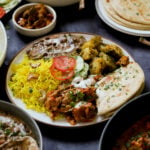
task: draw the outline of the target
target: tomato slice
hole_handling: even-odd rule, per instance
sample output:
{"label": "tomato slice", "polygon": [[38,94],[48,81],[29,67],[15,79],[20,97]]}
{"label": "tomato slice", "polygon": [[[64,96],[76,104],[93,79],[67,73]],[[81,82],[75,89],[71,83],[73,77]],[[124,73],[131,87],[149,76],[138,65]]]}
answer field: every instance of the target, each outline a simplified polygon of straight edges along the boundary
{"label": "tomato slice", "polygon": [[76,62],[75,58],[66,56],[59,56],[54,58],[53,59],[53,63],[56,69],[61,71],[64,72],[72,70],[75,68]]}
{"label": "tomato slice", "polygon": [[6,14],[5,10],[1,7],[0,8],[0,19]]}
{"label": "tomato slice", "polygon": [[50,67],[50,71],[52,75],[55,79],[62,80],[67,80],[71,78],[71,76],[72,78],[74,74],[74,70],[69,71],[65,71],[65,73],[63,70],[63,72],[56,69],[54,65],[53,65]]}

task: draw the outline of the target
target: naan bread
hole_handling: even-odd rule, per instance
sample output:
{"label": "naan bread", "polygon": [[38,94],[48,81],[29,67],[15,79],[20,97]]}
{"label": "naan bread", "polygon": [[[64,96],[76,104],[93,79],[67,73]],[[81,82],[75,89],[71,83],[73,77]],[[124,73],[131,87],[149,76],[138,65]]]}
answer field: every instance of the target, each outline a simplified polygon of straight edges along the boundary
{"label": "naan bread", "polygon": [[150,25],[150,1],[148,0],[110,0],[110,3],[112,7],[119,16],[131,22],[137,23]]}
{"label": "naan bread", "polygon": [[12,139],[3,144],[4,145],[0,147],[0,150],[39,150],[39,148],[35,140],[36,139],[34,139],[30,136],[27,136],[23,137],[17,137],[16,139]]}
{"label": "naan bread", "polygon": [[98,112],[98,115],[104,115],[116,109],[122,105],[133,97],[137,94],[143,90],[145,77],[144,78],[144,74],[140,66],[135,62],[132,62],[125,67],[121,67],[105,77],[98,82],[97,85],[98,87],[96,91],[97,95],[99,96],[97,100],[96,100]]}
{"label": "naan bread", "polygon": [[131,22],[123,18],[122,18],[118,15],[110,4],[110,1],[106,0],[103,0],[103,4],[107,13],[108,17],[115,22],[121,25],[131,28],[141,30],[150,30],[150,25],[142,24]]}

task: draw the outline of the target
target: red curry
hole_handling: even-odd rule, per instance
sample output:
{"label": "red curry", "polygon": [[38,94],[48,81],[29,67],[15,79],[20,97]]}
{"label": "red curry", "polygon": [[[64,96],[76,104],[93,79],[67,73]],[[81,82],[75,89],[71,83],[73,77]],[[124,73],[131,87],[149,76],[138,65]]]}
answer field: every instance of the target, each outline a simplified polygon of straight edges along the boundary
{"label": "red curry", "polygon": [[147,116],[138,121],[134,124],[128,129],[120,136],[115,144],[115,147],[114,145],[113,150],[150,150],[150,115],[148,116]]}

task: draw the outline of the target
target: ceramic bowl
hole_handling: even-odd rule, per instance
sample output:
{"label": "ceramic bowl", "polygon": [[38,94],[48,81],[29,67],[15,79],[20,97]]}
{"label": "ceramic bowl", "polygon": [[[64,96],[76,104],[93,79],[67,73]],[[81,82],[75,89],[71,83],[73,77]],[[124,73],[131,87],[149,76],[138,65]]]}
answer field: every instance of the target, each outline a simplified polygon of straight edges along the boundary
{"label": "ceramic bowl", "polygon": [[5,100],[0,100],[0,112],[3,112],[11,115],[12,116],[16,117],[20,120],[24,122],[31,130],[34,136],[34,137],[38,144],[39,148],[39,150],[43,150],[43,147],[42,136],[39,128],[35,121],[27,114],[29,113],[27,113],[15,105],[12,104],[4,101]]}
{"label": "ceramic bowl", "polygon": [[142,118],[148,115],[150,115],[150,108],[149,110],[150,102],[150,92],[146,93],[137,97],[130,101],[119,109],[111,118],[107,123],[106,126],[105,126],[101,136],[99,146],[99,150],[112,150],[112,148],[117,139],[119,138],[121,134],[129,128],[136,122]]}
{"label": "ceramic bowl", "polygon": [[21,26],[16,22],[16,18],[23,12],[27,9],[37,4],[38,3],[28,3],[30,4],[25,4],[17,8],[14,12],[12,18],[13,23],[16,30],[21,34],[26,36],[35,37],[44,35],[48,33],[53,30],[56,24],[57,15],[56,14],[55,10],[51,7],[47,5],[45,5],[48,11],[49,10],[53,16],[53,19],[51,23],[44,27],[36,29],[29,29]]}
{"label": "ceramic bowl", "polygon": [[71,5],[76,3],[80,1],[81,0],[27,0],[25,1],[31,2],[35,2],[49,4],[47,5],[58,7]]}

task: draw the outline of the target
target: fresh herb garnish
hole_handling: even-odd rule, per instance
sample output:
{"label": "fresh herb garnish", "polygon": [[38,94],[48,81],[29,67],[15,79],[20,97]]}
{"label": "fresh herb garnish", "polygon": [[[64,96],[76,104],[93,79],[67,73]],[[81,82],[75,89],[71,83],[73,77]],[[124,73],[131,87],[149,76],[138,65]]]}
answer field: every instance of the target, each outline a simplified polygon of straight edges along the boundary
{"label": "fresh herb garnish", "polygon": [[33,89],[31,88],[29,88],[29,93],[32,93],[33,91]]}

